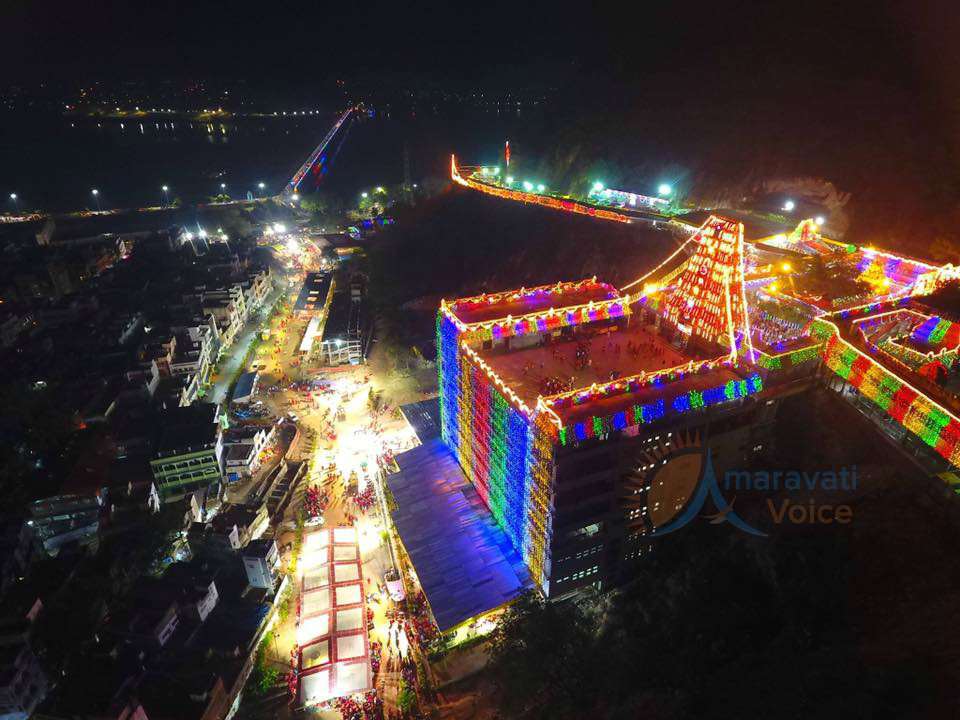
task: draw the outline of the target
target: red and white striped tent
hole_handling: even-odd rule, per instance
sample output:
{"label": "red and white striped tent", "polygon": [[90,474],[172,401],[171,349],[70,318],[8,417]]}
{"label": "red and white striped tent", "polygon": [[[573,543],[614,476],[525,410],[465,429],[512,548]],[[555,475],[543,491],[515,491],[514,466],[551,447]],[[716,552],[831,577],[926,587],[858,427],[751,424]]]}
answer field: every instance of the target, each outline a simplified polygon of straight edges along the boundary
{"label": "red and white striped tent", "polygon": [[357,533],[353,526],[317,530],[304,535],[299,565],[301,577],[301,592],[298,607],[297,642],[299,649],[299,700],[303,706],[316,705],[337,697],[365,692],[372,688],[366,605]]}

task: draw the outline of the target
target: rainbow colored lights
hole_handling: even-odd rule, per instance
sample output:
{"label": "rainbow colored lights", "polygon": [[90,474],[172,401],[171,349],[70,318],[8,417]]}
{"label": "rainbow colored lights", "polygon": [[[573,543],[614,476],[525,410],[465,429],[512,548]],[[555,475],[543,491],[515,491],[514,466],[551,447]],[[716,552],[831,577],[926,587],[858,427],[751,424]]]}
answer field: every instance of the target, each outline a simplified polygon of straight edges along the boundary
{"label": "rainbow colored lights", "polygon": [[830,322],[817,320],[814,324],[814,331],[825,338],[822,353],[825,364],[834,372],[856,388],[864,396],[952,464],[960,466],[960,422],[947,410],[841,338],[837,326]]}
{"label": "rainbow colored lights", "polygon": [[[447,313],[466,339],[498,340],[535,333],[543,333],[587,323],[620,318],[630,314],[630,295],[622,297],[615,288],[593,278],[584,281],[560,283],[533,288],[461,299],[441,305],[441,310]],[[534,307],[538,309],[516,316],[508,315],[489,320],[468,321],[469,317],[498,306],[513,307]],[[571,305],[569,298],[594,295],[597,299]]]}
{"label": "rainbow colored lights", "polygon": [[785,369],[784,360],[788,362],[790,367],[796,367],[806,363],[819,357],[819,345],[811,345],[792,351],[786,352],[771,356],[761,351],[757,350],[757,364],[762,367],[769,370],[780,370]]}
{"label": "rainbow colored lights", "polygon": [[[924,359],[960,347],[960,324],[905,309],[915,296],[960,278],[960,268],[936,266],[868,248],[857,248],[821,238],[815,222],[802,222],[790,240],[804,254],[827,254],[848,271],[855,262],[857,278],[870,284],[874,291],[852,297],[794,301],[799,317],[765,316],[762,308],[749,308],[745,268],[748,256],[741,223],[712,215],[691,237],[651,271],[619,290],[593,279],[484,295],[441,303],[436,327],[442,437],[540,588],[550,588],[553,499],[557,457],[565,458],[577,443],[604,439],[616,433],[638,434],[638,428],[753,396],[764,390],[763,372],[768,384],[785,376],[765,372],[807,367],[819,360],[942,457],[960,468],[960,420],[925,393],[846,340],[834,320],[846,329],[876,320],[876,346],[864,335],[866,351],[890,353],[882,361],[905,377],[914,370],[893,349]],[[521,381],[516,366],[496,358],[502,353],[550,343],[562,328],[564,342],[591,337],[581,326],[604,322],[597,330],[606,333],[653,316],[674,326],[679,346],[684,336],[706,341],[697,347],[715,347],[713,358],[625,377],[606,366],[581,384],[602,381],[566,392],[538,397],[534,388],[558,387],[525,366]],[[516,190],[462,174],[451,156],[451,178],[459,184],[490,195],[619,222],[631,222],[625,214],[546,194]],[[765,332],[776,339],[770,354],[754,349],[750,321],[759,317],[758,343]],[[752,265],[750,278],[769,283],[769,273]],[[509,387],[495,370],[498,366],[505,377],[518,377],[516,388]],[[920,377],[916,384],[931,393],[932,382]],[[915,349],[899,344],[909,334]],[[731,372],[746,361],[750,371]],[[633,364],[626,372],[649,365]]]}
{"label": "rainbow colored lights", "polygon": [[669,393],[649,403],[633,405],[625,410],[614,413],[608,417],[594,416],[587,421],[578,422],[560,429],[559,438],[561,445],[566,445],[571,442],[605,437],[612,432],[657,421],[669,414],[681,414],[702,409],[755,394],[762,390],[763,384],[759,374],[755,373],[743,380],[731,380],[721,385],[701,391],[693,390],[670,397]]}
{"label": "rainbow colored lights", "polygon": [[917,344],[926,346],[935,351],[951,349],[956,349],[960,344],[960,325],[954,323],[938,316],[931,316],[915,328],[911,334],[911,339]]}
{"label": "rainbow colored lights", "polygon": [[442,310],[437,320],[438,369],[441,393],[441,430],[444,441],[452,449],[465,473],[527,566],[538,585],[543,586],[548,580],[549,567],[548,548],[552,520],[549,509],[550,474],[545,468],[553,462],[552,443],[545,442],[527,413],[511,404],[488,374],[488,370],[475,362],[470,354],[461,352],[458,327]]}

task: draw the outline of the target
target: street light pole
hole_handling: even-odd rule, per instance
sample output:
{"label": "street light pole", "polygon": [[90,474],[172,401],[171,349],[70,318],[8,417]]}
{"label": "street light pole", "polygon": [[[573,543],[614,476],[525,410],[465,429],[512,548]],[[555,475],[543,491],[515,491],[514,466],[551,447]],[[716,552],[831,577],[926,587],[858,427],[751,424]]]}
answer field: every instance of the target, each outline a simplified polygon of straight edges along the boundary
{"label": "street light pole", "polygon": [[169,189],[167,185],[162,185],[162,189],[164,196],[164,206],[169,205],[168,193],[168,189]]}
{"label": "street light pole", "polygon": [[97,205],[97,209],[99,213],[101,211],[101,207],[99,197],[99,190],[95,188],[92,190],[92,194],[94,197]]}
{"label": "street light pole", "polygon": [[13,201],[15,212],[19,212],[18,196],[17,193],[11,193],[9,197]]}

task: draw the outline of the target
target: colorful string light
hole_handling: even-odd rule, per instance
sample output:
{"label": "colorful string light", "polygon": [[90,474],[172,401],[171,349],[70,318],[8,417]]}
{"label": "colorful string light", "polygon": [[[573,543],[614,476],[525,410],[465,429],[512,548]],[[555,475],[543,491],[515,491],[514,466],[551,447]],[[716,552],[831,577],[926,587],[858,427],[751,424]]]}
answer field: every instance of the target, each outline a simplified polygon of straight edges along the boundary
{"label": "colorful string light", "polygon": [[825,339],[822,354],[825,363],[830,369],[857,389],[864,396],[952,464],[960,467],[960,420],[920,391],[841,338],[839,328],[830,321],[816,320],[812,330]]}
{"label": "colorful string light", "polygon": [[727,344],[733,354],[737,352],[738,336],[746,347],[749,357],[754,357],[744,285],[743,225],[737,222],[712,215],[695,235],[697,246],[667,303],[665,314],[668,321],[688,334],[716,344]]}
{"label": "colorful string light", "polygon": [[553,209],[624,223],[631,223],[633,219],[628,215],[571,200],[556,198],[548,195],[509,189],[481,182],[469,177],[463,178],[458,171],[455,156],[451,155],[451,179],[461,185],[491,195],[516,201],[544,206]]}
{"label": "colorful string light", "polygon": [[626,409],[607,416],[593,416],[588,420],[565,426],[559,430],[559,440],[562,445],[598,438],[604,438],[612,432],[624,430],[638,425],[649,424],[672,414],[681,414],[702,409],[748,396],[760,392],[763,387],[762,379],[756,372],[745,379],[739,380],[731,380],[721,385],[701,391],[694,390],[676,394],[670,393],[668,388],[664,395],[650,403],[633,405]]}
{"label": "colorful string light", "polygon": [[[441,303],[441,312],[446,313],[456,325],[466,340],[499,340],[514,336],[548,332],[581,324],[624,317],[630,314],[631,297],[627,295],[622,297],[616,289],[605,283],[600,283],[593,278],[575,283],[562,283],[517,291],[484,295]],[[467,322],[461,318],[479,309],[504,304],[520,304],[527,303],[541,305],[552,301],[557,302],[546,309],[528,313],[515,317],[509,315],[490,320]],[[581,293],[594,293],[604,298],[571,305],[564,299]]]}

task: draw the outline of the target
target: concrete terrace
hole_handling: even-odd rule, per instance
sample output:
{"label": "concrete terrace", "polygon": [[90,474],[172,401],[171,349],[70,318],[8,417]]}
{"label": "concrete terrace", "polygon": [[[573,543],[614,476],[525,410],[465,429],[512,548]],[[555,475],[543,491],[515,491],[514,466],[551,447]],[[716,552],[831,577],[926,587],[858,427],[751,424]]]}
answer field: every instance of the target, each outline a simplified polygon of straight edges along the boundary
{"label": "concrete terrace", "polygon": [[[657,334],[652,326],[646,326],[635,320],[626,328],[591,337],[565,339],[545,345],[506,352],[502,350],[483,350],[478,353],[502,379],[512,389],[530,406],[534,405],[538,395],[554,394],[560,390],[548,391],[544,381],[553,378],[570,385],[570,389],[586,388],[595,383],[600,384],[611,381],[611,372],[620,377],[661,370],[689,362],[692,358],[675,348],[665,339]],[[582,343],[587,346],[590,364],[582,368],[577,367],[577,348]]]}

